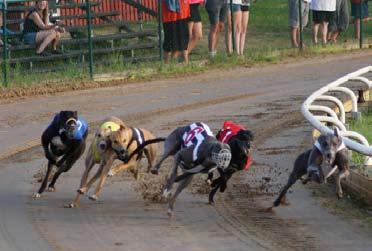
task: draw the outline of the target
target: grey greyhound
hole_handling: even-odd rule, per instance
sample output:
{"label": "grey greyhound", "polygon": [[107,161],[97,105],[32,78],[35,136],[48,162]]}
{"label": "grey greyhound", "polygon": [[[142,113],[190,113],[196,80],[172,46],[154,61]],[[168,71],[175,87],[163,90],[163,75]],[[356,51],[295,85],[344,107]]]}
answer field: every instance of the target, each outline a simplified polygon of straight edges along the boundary
{"label": "grey greyhound", "polygon": [[[287,184],[282,189],[279,195],[270,208],[271,209],[285,203],[285,196],[289,188],[299,179],[306,174],[308,174],[306,178],[301,181],[305,184],[309,181],[314,181],[318,183],[324,183],[338,168],[338,173],[336,177],[336,191],[338,198],[342,198],[343,194],[341,184],[341,180],[349,176],[349,165],[347,153],[347,149],[344,144],[336,128],[333,134],[328,134],[319,136],[314,145],[313,148],[306,151],[298,156],[294,163],[294,167],[290,175]],[[331,165],[332,169],[325,177],[321,166],[322,162],[324,162]]]}
{"label": "grey greyhound", "polygon": [[[223,170],[227,168],[231,159],[231,154],[229,145],[219,142],[215,137],[207,125],[203,123],[193,123],[187,126],[177,128],[165,139],[164,146],[164,152],[158,163],[151,169],[152,173],[157,174],[162,162],[171,155],[174,155],[174,162],[168,177],[163,196],[168,197],[168,215],[173,217],[173,211],[175,200],[185,187],[189,185],[193,178],[193,174],[200,173],[207,173],[212,172],[217,169]],[[178,180],[179,184],[174,194],[171,195],[170,191],[177,178],[177,173],[179,165],[183,172],[182,178]]]}

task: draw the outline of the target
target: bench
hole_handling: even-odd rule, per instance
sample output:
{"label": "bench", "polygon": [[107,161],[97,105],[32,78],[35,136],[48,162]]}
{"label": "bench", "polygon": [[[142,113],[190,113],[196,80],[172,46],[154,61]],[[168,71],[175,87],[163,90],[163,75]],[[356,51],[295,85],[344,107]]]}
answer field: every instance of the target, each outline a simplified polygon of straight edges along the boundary
{"label": "bench", "polygon": [[[35,56],[20,58],[15,58],[9,59],[9,63],[11,64],[24,63],[30,63],[30,68],[32,68],[32,62],[39,62],[55,60],[59,60],[77,57],[81,57],[82,62],[86,61],[85,60],[84,57],[89,54],[89,50],[78,50],[74,51],[71,51],[68,53],[63,54],[59,55],[53,55],[42,57],[44,56]],[[145,49],[154,48],[158,46],[158,45],[152,42],[148,42],[148,43],[141,44],[137,44],[126,46],[119,47],[115,48],[104,48],[94,49],[92,54],[96,55],[114,53],[126,51],[131,51],[135,49]]]}

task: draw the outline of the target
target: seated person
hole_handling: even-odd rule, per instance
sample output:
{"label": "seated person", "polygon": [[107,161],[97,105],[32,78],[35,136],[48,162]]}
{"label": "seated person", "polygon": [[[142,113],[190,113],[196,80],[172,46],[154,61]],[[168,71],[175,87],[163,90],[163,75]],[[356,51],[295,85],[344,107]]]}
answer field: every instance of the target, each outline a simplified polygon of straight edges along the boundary
{"label": "seated person", "polygon": [[60,33],[64,33],[64,29],[54,24],[49,24],[48,15],[48,1],[37,1],[33,9],[28,13],[25,19],[24,25],[23,38],[25,43],[31,45],[36,45],[36,54],[42,56],[49,55],[43,50],[51,43],[53,48],[52,54],[61,54],[61,52],[57,50],[57,46],[60,39]]}

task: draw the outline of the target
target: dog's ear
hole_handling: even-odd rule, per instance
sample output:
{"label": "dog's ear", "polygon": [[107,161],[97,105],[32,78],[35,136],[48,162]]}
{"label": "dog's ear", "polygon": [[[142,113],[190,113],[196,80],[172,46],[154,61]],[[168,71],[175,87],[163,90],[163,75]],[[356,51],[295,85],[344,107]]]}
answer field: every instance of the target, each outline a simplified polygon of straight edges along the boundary
{"label": "dog's ear", "polygon": [[72,117],[76,119],[77,121],[78,117],[78,112],[77,111],[73,111],[72,113]]}
{"label": "dog's ear", "polygon": [[123,125],[120,125],[120,126],[119,130],[122,131],[126,129],[127,128]]}
{"label": "dog's ear", "polygon": [[254,140],[254,136],[252,132],[249,130],[240,130],[237,134],[237,136],[240,140],[245,141],[252,141]]}

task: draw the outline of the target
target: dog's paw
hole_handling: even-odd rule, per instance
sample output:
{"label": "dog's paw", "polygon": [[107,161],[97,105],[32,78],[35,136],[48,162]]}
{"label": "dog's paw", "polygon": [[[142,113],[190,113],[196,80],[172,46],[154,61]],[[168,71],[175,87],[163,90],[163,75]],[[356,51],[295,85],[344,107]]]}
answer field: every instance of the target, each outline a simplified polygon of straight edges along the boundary
{"label": "dog's paw", "polygon": [[206,182],[209,186],[212,186],[212,180],[211,179],[207,179]]}
{"label": "dog's paw", "polygon": [[89,199],[93,201],[97,201],[98,200],[98,196],[96,195],[93,195],[89,196]]}
{"label": "dog's paw", "polygon": [[74,203],[67,203],[69,204],[65,204],[64,207],[65,208],[74,208],[78,207],[78,204]]}
{"label": "dog's paw", "polygon": [[107,175],[109,177],[113,177],[116,173],[112,170],[110,170]]}
{"label": "dog's paw", "polygon": [[171,193],[168,189],[164,189],[162,196],[163,197],[167,199],[171,197]]}
{"label": "dog's paw", "polygon": [[343,198],[343,194],[341,193],[337,193],[337,197],[338,199],[342,199]]}
{"label": "dog's paw", "polygon": [[212,200],[211,199],[208,203],[209,205],[214,206],[215,206],[215,202]]}
{"label": "dog's paw", "polygon": [[172,209],[168,209],[167,212],[167,216],[168,214],[169,218],[174,218],[174,213]]}
{"label": "dog's paw", "polygon": [[79,195],[84,195],[85,193],[85,189],[81,188],[77,190],[77,193],[81,194]]}
{"label": "dog's paw", "polygon": [[48,187],[47,190],[47,192],[54,192],[57,190],[53,187]]}
{"label": "dog's paw", "polygon": [[36,192],[32,195],[32,198],[40,198],[41,196],[41,194]]}

